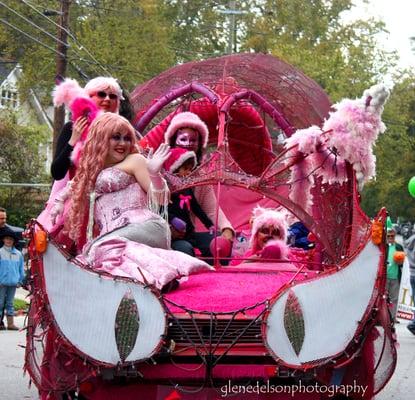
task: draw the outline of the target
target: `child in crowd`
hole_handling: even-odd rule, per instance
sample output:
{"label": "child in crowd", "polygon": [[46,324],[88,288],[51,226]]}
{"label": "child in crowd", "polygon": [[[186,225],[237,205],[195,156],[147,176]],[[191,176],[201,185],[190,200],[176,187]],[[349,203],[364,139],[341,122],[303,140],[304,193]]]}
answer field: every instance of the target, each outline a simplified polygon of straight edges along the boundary
{"label": "child in crowd", "polygon": [[[193,235],[196,230],[190,216],[190,212],[197,216],[207,229],[213,228],[213,223],[203,210],[197,201],[191,188],[189,188],[172,194],[170,203],[168,207],[169,220],[172,236],[172,242],[180,240],[189,242],[193,246],[195,246]],[[184,177],[190,174],[197,164],[196,156],[195,152],[180,148],[171,149],[169,158],[165,161],[164,166],[167,171],[180,177]]]}
{"label": "child in crowd", "polygon": [[25,278],[24,271],[24,265],[22,253],[16,249],[15,245],[17,238],[14,232],[9,229],[4,229],[0,235],[0,239],[3,243],[3,247],[0,248],[0,310],[5,306],[7,315],[7,330],[18,330],[19,328],[14,325],[14,309],[13,302],[17,286],[21,286]]}
{"label": "child in crowd", "polygon": [[252,225],[252,233],[250,241],[250,249],[244,254],[242,258],[232,260],[231,265],[235,266],[243,262],[249,262],[280,259],[286,259],[288,256],[289,249],[286,243],[287,237],[287,222],[284,214],[274,209],[267,209],[258,206],[253,210]]}

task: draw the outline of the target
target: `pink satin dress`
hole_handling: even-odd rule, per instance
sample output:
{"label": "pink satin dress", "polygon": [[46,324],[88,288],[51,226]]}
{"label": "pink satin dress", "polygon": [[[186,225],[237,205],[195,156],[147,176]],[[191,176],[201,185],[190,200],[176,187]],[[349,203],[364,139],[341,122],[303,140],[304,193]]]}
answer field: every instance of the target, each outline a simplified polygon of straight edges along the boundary
{"label": "pink satin dress", "polygon": [[80,259],[89,263],[94,269],[108,272],[115,276],[130,277],[146,284],[152,284],[160,289],[166,284],[173,279],[203,270],[212,269],[209,265],[203,261],[177,251],[170,250],[170,240],[168,223],[158,215],[150,211],[147,207],[147,195],[133,176],[115,167],[111,167],[104,170],[98,175],[96,183],[96,198],[94,210],[94,221],[99,229],[99,236],[86,245]]}

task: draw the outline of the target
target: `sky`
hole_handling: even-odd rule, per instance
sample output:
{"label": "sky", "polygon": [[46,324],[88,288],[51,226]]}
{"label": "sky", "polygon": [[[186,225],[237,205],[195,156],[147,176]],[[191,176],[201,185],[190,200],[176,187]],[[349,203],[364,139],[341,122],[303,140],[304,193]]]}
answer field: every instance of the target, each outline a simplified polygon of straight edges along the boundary
{"label": "sky", "polygon": [[415,67],[415,55],[411,50],[411,45],[408,37],[415,36],[415,26],[414,22],[415,16],[415,0],[370,0],[366,5],[360,0],[355,0],[356,7],[351,14],[353,16],[363,18],[367,16],[371,16],[376,17],[382,20],[386,23],[386,29],[391,33],[379,36],[379,43],[387,50],[397,50],[400,57],[399,66],[407,68],[411,67]]}

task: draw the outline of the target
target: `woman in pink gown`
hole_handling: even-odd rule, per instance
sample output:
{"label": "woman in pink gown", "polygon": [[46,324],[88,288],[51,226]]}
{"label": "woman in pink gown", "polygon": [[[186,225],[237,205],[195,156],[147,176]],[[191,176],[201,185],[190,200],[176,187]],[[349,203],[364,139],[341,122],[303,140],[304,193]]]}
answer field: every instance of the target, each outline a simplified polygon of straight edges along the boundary
{"label": "woman in pink gown", "polygon": [[74,177],[68,199],[70,202],[65,227],[66,234],[77,243],[86,243],[79,258],[87,262],[97,270],[109,272],[113,275],[130,277],[142,282],[155,285],[159,290],[175,278],[203,269],[210,268],[205,262],[176,251],[170,250],[170,233],[167,222],[157,212],[160,205],[168,205],[168,187],[159,172],[169,153],[169,146],[163,145],[156,152],[153,157],[145,158],[137,152],[134,129],[127,120],[117,114],[106,113],[98,117],[92,123],[77,173]]}

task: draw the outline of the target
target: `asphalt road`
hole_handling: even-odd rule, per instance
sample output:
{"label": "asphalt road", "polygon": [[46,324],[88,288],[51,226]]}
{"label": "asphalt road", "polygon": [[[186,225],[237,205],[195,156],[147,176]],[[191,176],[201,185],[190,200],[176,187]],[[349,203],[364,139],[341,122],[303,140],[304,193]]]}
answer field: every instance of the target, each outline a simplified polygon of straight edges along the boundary
{"label": "asphalt road", "polygon": [[[29,377],[23,375],[24,353],[24,349],[19,345],[25,345],[26,331],[0,331],[0,399],[5,400],[38,399],[37,391],[35,387],[28,388],[29,381]],[[22,328],[24,324],[24,317],[15,317],[15,323],[18,327]]]}
{"label": "asphalt road", "polygon": [[[0,331],[0,398],[6,400],[38,399],[37,392],[34,387],[28,388],[29,379],[28,376],[23,376],[23,369],[24,349],[18,345],[25,345],[25,331],[18,332],[12,331]],[[413,400],[415,393],[415,335],[412,335],[406,328],[407,321],[401,320],[401,323],[396,325],[399,344],[398,351],[398,359],[397,368],[391,380],[380,394],[376,395],[376,400],[388,400],[392,399],[401,400]],[[19,327],[23,327],[24,317],[16,317],[16,322]]]}

